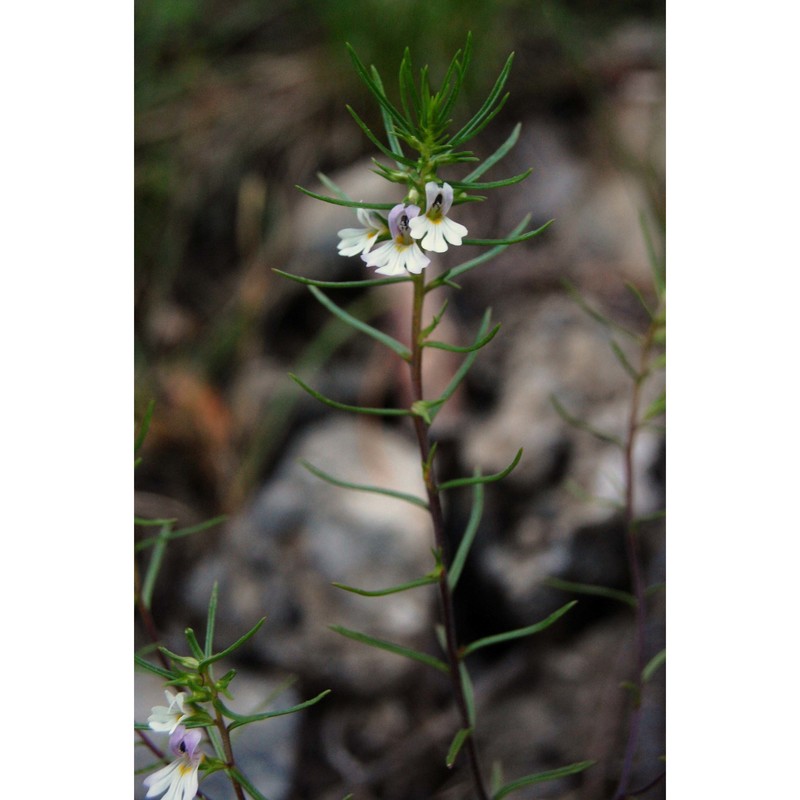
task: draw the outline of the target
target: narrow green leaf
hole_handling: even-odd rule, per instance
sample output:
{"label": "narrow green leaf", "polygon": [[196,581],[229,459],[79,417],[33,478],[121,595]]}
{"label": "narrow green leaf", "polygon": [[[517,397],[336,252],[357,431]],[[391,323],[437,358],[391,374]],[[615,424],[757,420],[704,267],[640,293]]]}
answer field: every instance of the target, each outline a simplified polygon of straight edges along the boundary
{"label": "narrow green leaf", "polygon": [[190,656],[183,656],[174,652],[163,646],[159,646],[158,651],[174,662],[193,671],[197,669],[200,663],[197,658]]}
{"label": "narrow green leaf", "polygon": [[224,771],[238,783],[247,793],[254,800],[270,800],[266,796],[261,793],[244,774],[239,767],[226,767]]}
{"label": "narrow green leaf", "polygon": [[323,288],[364,288],[410,281],[412,279],[410,275],[406,276],[390,277],[379,279],[373,279],[350,281],[325,281],[315,280],[296,275],[273,268],[273,272],[281,276],[301,284]]}
{"label": "narrow green leaf", "polygon": [[[395,157],[395,162],[399,166],[409,161],[404,155],[399,141],[394,129],[392,118],[382,105],[380,110],[387,138],[390,145],[390,151]],[[372,65],[371,72],[373,79],[381,92],[385,94],[381,79],[377,69]]]}
{"label": "narrow green leaf", "polygon": [[[471,61],[472,53],[472,37],[471,32],[468,32],[462,56],[458,51],[451,62],[455,65],[455,73],[456,77],[452,89],[447,97],[446,101],[443,103],[438,116],[438,120],[443,124],[447,123],[447,118],[460,92],[463,85],[467,70]],[[448,77],[450,73],[448,69]]]}
{"label": "narrow green leaf", "polygon": [[168,680],[173,680],[177,677],[175,673],[160,666],[156,665],[137,655],[134,655],[134,660],[136,664],[145,670]]}
{"label": "narrow green leaf", "polygon": [[[162,538],[167,541],[171,541],[199,533],[223,522],[227,519],[227,515],[220,515],[204,522],[182,529],[175,531],[171,530],[163,536],[148,537],[139,541],[134,548],[136,552],[146,548],[156,543]],[[171,523],[175,520],[165,520],[166,523]]]}
{"label": "narrow green leaf", "polygon": [[491,341],[500,329],[501,325],[498,324],[483,338],[467,346],[459,346],[437,341],[427,341],[423,342],[423,347],[430,347],[458,353],[468,353],[473,351],[482,349],[487,344]]}
{"label": "narrow green leaf", "polygon": [[474,728],[476,720],[474,689],[470,676],[465,663],[462,660],[459,664],[459,672],[461,684],[467,710],[467,715],[470,726]]}
{"label": "narrow green leaf", "polygon": [[642,682],[647,684],[654,674],[666,661],[666,650],[663,649],[653,656],[642,671]]}
{"label": "narrow green leaf", "polygon": [[400,63],[399,74],[399,82],[401,104],[407,119],[412,120],[415,118],[419,121],[420,111],[420,99],[414,82],[411,64],[410,49],[406,47]]}
{"label": "narrow green leaf", "polygon": [[[391,149],[382,144],[375,134],[371,130],[361,119],[357,113],[350,105],[346,105],[346,108],[358,126],[374,146],[387,157],[394,159],[398,166],[404,165],[413,167],[417,164],[415,161],[406,157],[400,153],[396,153]],[[396,143],[397,139],[392,133],[392,138]],[[383,114],[385,109],[381,109]],[[388,120],[388,116],[384,119]]]}
{"label": "narrow green leaf", "polygon": [[[452,395],[456,390],[468,372],[477,357],[478,351],[476,350],[468,354],[441,395],[436,400],[429,403],[429,414],[432,421],[443,405]],[[490,322],[491,313],[491,309],[487,309],[485,313],[477,335],[479,338],[484,336]]]}
{"label": "narrow green leaf", "polygon": [[665,282],[665,265],[663,259],[656,254],[655,244],[644,212],[640,212],[639,219],[642,232],[648,254],[650,264],[655,288],[659,297],[663,297],[666,291]]}
{"label": "narrow green leaf", "polygon": [[213,726],[205,729],[211,743],[217,758],[219,762],[223,764],[227,763],[227,759],[224,747],[220,733],[216,726]]}
{"label": "narrow green leaf", "polygon": [[459,83],[459,76],[461,72],[460,63],[461,50],[458,50],[451,59],[444,76],[440,84],[440,88],[435,97],[436,101],[435,116],[436,121],[439,125],[444,121],[444,117],[449,111],[449,107],[455,99],[452,94]]}
{"label": "narrow green leaf", "polygon": [[191,627],[187,627],[184,631],[184,633],[190,648],[194,656],[198,661],[204,658],[205,654],[203,649],[199,643],[193,629]]}
{"label": "narrow green leaf", "polygon": [[384,164],[374,157],[371,157],[371,161],[375,165],[376,169],[372,170],[374,173],[379,175],[386,180],[391,182],[403,184],[405,186],[406,182],[405,177],[400,178],[398,175],[399,169],[402,165],[398,165],[398,167],[390,167]]}
{"label": "narrow green leaf", "polygon": [[495,760],[492,765],[492,769],[490,778],[490,782],[492,797],[494,798],[496,792],[502,787],[504,782],[503,777],[503,771],[501,762]]}
{"label": "narrow green leaf", "polygon": [[321,183],[342,199],[348,202],[352,200],[343,189],[325,174],[319,171],[316,174]]}
{"label": "narrow green leaf", "polygon": [[138,453],[145,440],[150,427],[155,406],[155,400],[151,399],[146,409],[141,422],[138,435],[135,438],[134,454]]}
{"label": "narrow green leaf", "polygon": [[603,314],[597,309],[592,306],[581,294],[577,288],[569,281],[565,279],[562,282],[565,288],[575,302],[591,317],[605,326],[614,328],[635,341],[640,342],[642,337],[637,333],[629,329]]}
{"label": "narrow green leaf", "polygon": [[218,583],[216,580],[213,585],[209,601],[207,617],[205,643],[203,655],[207,657],[211,656],[213,652],[213,643],[216,615],[218,600]]}
{"label": "narrow green leaf", "polygon": [[655,315],[654,311],[650,307],[639,289],[631,281],[626,281],[624,285],[633,296],[640,304],[646,313],[649,319],[653,319]]}
{"label": "narrow green leaf", "polygon": [[477,124],[476,124],[458,144],[460,144],[469,139],[473,138],[485,128],[499,113],[505,105],[510,96],[510,93],[506,93],[492,110]]}
{"label": "narrow green leaf", "polygon": [[411,351],[401,343],[370,325],[354,317],[334,303],[315,286],[309,286],[310,291],[318,301],[342,321],[377,340],[392,350],[403,359],[407,361],[411,358]]}
{"label": "narrow green leaf", "polygon": [[652,403],[648,407],[644,414],[642,421],[647,422],[664,414],[666,410],[666,398],[665,391],[662,390]]}
{"label": "narrow green leaf", "polygon": [[464,743],[474,730],[471,728],[463,728],[457,731],[449,748],[446,758],[446,765],[448,768],[452,768],[461,749]]}
{"label": "narrow green leaf", "polygon": [[501,239],[463,239],[462,244],[489,246],[502,245],[508,245],[529,240],[540,234],[548,228],[555,220],[550,220],[535,230],[526,233],[522,235]]}
{"label": "narrow green leaf", "polygon": [[635,608],[637,604],[636,598],[631,594],[627,592],[603,586],[568,581],[557,578],[549,578],[544,581],[544,584],[555,589],[587,595],[597,596],[618,601]]}
{"label": "narrow green leaf", "polygon": [[641,376],[634,366],[630,362],[626,355],[618,343],[614,339],[610,339],[610,345],[613,352],[627,374],[634,382],[638,382],[641,378]]}
{"label": "narrow green leaf", "polygon": [[437,583],[439,579],[438,575],[431,574],[408,582],[403,584],[380,590],[366,590],[353,587],[333,581],[332,585],[342,590],[363,596],[372,597],[384,596],[405,591],[417,587]]}
{"label": "narrow green leaf", "polygon": [[[476,535],[483,511],[484,501],[484,489],[482,484],[478,483],[473,486],[473,493],[471,514],[448,573],[448,583],[451,591],[455,590],[470,550]],[[475,470],[476,477],[480,477],[480,470]]]}
{"label": "narrow green leaf", "polygon": [[617,437],[599,430],[590,425],[586,422],[570,414],[560,402],[555,395],[551,395],[551,401],[555,409],[565,422],[578,429],[583,430],[589,433],[599,440],[612,444],[620,448],[624,448],[623,442]]}
{"label": "narrow green leaf", "polygon": [[392,409],[363,407],[346,404],[333,400],[321,394],[306,384],[297,376],[289,372],[289,377],[305,391],[310,395],[324,404],[336,409],[368,415],[389,416],[407,416],[411,415],[411,411],[407,409]]}
{"label": "narrow green leaf", "polygon": [[445,313],[449,303],[449,299],[447,297],[443,303],[439,312],[434,315],[430,324],[421,330],[420,335],[422,344],[424,345],[424,341],[439,325]]}
{"label": "narrow green leaf", "polygon": [[228,726],[230,730],[237,728],[250,723],[298,712],[316,704],[331,692],[331,689],[326,689],[313,698],[298,704],[289,708],[246,715],[235,712],[228,708],[220,701],[218,701],[222,711],[227,718],[234,721]]}
{"label": "narrow green leaf", "polygon": [[207,666],[220,660],[226,657],[240,647],[256,634],[266,620],[266,617],[262,617],[250,630],[228,647],[218,653],[203,659],[199,665],[199,669],[203,669]]}
{"label": "narrow green leaf", "polygon": [[464,657],[481,648],[507,641],[532,635],[540,632],[554,624],[557,620],[571,609],[578,601],[573,600],[563,606],[540,622],[526,627],[487,637],[477,640],[464,648],[463,653]]}
{"label": "narrow green leaf", "polygon": [[481,107],[471,119],[451,138],[449,143],[453,148],[465,141],[472,135],[472,131],[476,130],[482,123],[486,119],[502,90],[508,77],[515,53],[511,53],[507,59],[492,89]]}
{"label": "narrow green leaf", "polygon": [[421,101],[420,109],[421,113],[421,119],[420,130],[430,129],[432,121],[430,117],[431,107],[431,91],[427,64],[420,71],[420,77],[419,82]]}
{"label": "narrow green leaf", "polygon": [[413,495],[394,490],[377,487],[370,485],[358,484],[338,479],[318,468],[306,461],[301,459],[299,463],[303,466],[310,472],[330,484],[344,488],[380,494],[402,500],[427,510],[428,507],[427,502]]}
{"label": "narrow green leaf", "polygon": [[441,660],[427,654],[352,630],[336,625],[330,625],[330,629],[346,637],[370,646],[400,655],[432,667],[444,673],[449,674],[448,666]]}
{"label": "narrow green leaf", "polygon": [[500,472],[485,476],[477,475],[472,477],[456,479],[441,483],[438,487],[440,491],[443,491],[462,486],[480,484],[484,484],[498,481],[507,476],[518,465],[523,453],[523,448],[520,448],[510,465]]}
{"label": "narrow green leaf", "polygon": [[506,141],[490,156],[464,178],[463,183],[468,184],[473,182],[497,163],[508,153],[518,140],[521,130],[521,123],[517,123]]}
{"label": "narrow green leaf", "polygon": [[594,765],[597,761],[587,760],[552,770],[536,774],[523,777],[505,785],[494,794],[492,800],[500,800],[513,792],[519,789],[532,784],[545,782],[558,779],[579,773]]}
{"label": "narrow green leaf", "polygon": [[[144,579],[142,585],[140,599],[145,609],[150,610],[155,583],[165,554],[170,531],[170,525],[165,525],[161,529],[158,535],[154,539],[153,548]],[[143,545],[140,541],[139,545]]]}
{"label": "narrow green leaf", "polygon": [[454,181],[450,184],[454,189],[475,190],[483,190],[496,188],[500,188],[518,183],[526,179],[533,172],[531,167],[524,172],[510,178],[487,182]]}
{"label": "narrow green leaf", "polygon": [[357,72],[367,87],[379,103],[388,113],[400,133],[412,134],[409,129],[405,120],[398,110],[394,107],[379,87],[375,83],[353,48],[349,43],[344,43],[351,57]]}
{"label": "narrow green leaf", "polygon": [[[482,254],[447,271],[437,278],[432,281],[428,285],[427,290],[431,290],[443,284],[450,282],[450,280],[483,264],[495,257],[505,250],[509,245],[503,244],[494,247]],[[510,233],[510,237],[514,236],[526,226],[531,215],[527,215],[515,229]]]}
{"label": "narrow green leaf", "polygon": [[313,192],[299,185],[295,185],[295,188],[299,190],[308,196],[321,201],[336,205],[354,208],[362,208],[374,210],[389,210],[393,208],[395,204],[389,203],[369,203],[347,200],[340,198],[331,197]]}
{"label": "narrow green leaf", "polygon": [[177,518],[162,518],[148,519],[134,516],[134,524],[141,527],[156,527],[173,524],[177,522]]}

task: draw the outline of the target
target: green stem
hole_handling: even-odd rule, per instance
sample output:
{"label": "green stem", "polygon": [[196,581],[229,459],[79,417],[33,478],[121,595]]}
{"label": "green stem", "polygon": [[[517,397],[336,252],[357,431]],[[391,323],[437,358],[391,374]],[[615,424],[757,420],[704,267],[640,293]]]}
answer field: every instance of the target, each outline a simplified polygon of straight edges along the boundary
{"label": "green stem", "polygon": [[[235,768],[236,764],[230,739],[230,734],[220,710],[214,702],[216,727],[219,732],[222,741],[226,764],[229,768]],[[245,800],[244,790],[240,784],[232,774],[228,772],[237,800]]]}
{"label": "green stem", "polygon": [[[453,599],[448,580],[449,555],[447,551],[440,494],[436,480],[434,466],[430,457],[431,451],[428,426],[421,417],[415,415],[413,419],[423,465],[427,465],[423,471],[436,548],[441,555],[442,567],[438,580],[443,625],[445,633],[447,661],[455,699],[463,729],[471,727],[467,703],[460,676],[460,662],[455,623]],[[425,292],[424,273],[413,276],[414,290],[411,333],[411,353],[410,366],[413,402],[423,401],[422,362],[422,320]],[[486,792],[474,737],[469,736],[464,746],[479,800],[490,800]]]}

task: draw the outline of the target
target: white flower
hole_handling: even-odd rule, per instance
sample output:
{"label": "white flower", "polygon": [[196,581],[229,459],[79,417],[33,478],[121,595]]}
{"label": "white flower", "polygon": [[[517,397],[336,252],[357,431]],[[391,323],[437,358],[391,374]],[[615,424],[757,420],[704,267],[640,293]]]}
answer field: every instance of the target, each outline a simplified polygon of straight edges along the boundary
{"label": "white flower", "polygon": [[369,251],[382,233],[388,233],[387,227],[377,215],[363,208],[358,208],[356,212],[358,219],[365,227],[361,228],[346,228],[337,232],[341,240],[337,247],[340,255],[351,256],[362,254]]}
{"label": "white flower", "polygon": [[202,735],[199,729],[186,730],[183,726],[178,726],[170,737],[170,749],[177,758],[169,764],[144,780],[144,784],[148,787],[146,797],[155,797],[166,792],[162,800],[192,800],[196,795],[199,783],[198,770],[204,754],[197,750]]}
{"label": "white flower", "polygon": [[186,695],[184,692],[180,692],[175,695],[165,689],[165,696],[170,706],[156,706],[152,708],[152,712],[148,718],[148,724],[153,731],[166,732],[172,734],[179,724],[191,715],[191,711],[187,712],[184,706],[184,702]]}
{"label": "white flower", "polygon": [[383,243],[368,255],[361,255],[367,266],[377,267],[376,272],[385,275],[396,276],[408,273],[419,274],[431,261],[411,238],[409,225],[420,212],[420,208],[414,205],[405,206],[401,203],[395,206],[388,215],[388,220],[391,239]]}
{"label": "white flower", "polygon": [[461,245],[463,237],[468,233],[466,227],[448,218],[447,214],[453,203],[453,188],[446,182],[441,188],[435,181],[430,181],[425,185],[427,206],[425,214],[410,220],[410,230],[412,238],[420,240],[421,245],[427,250],[440,253],[448,250],[448,243],[454,245]]}

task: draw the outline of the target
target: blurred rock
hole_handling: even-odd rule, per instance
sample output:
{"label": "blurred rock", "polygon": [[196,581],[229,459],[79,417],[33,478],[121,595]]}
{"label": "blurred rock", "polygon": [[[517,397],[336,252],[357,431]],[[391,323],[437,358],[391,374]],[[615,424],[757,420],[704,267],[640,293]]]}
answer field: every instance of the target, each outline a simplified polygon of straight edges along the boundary
{"label": "blurred rock", "polygon": [[[482,468],[484,474],[503,470],[520,446],[526,450],[521,463],[505,480],[516,498],[516,514],[496,536],[478,540],[482,549],[478,567],[503,596],[518,620],[549,614],[560,599],[542,585],[548,576],[613,586],[627,583],[627,564],[617,508],[623,499],[623,455],[620,448],[572,425],[559,414],[553,404],[554,396],[572,417],[611,436],[624,438],[629,414],[632,385],[609,346],[605,331],[568,297],[552,295],[531,304],[530,316],[513,324],[510,349],[498,380],[501,390],[499,401],[489,418],[465,427],[464,444],[465,460]],[[663,437],[652,431],[641,430],[634,455],[636,515],[656,513],[663,505],[663,484],[652,472],[663,456]],[[646,387],[645,405],[661,387],[655,378]],[[574,497],[577,486],[584,497]]]}
{"label": "blurred rock", "polygon": [[233,640],[264,614],[269,618],[263,630],[251,643],[252,656],[300,673],[315,683],[344,685],[359,693],[376,694],[409,673],[412,662],[357,643],[325,629],[327,624],[337,624],[414,647],[425,648],[432,627],[432,596],[425,588],[386,597],[366,598],[332,587],[334,581],[366,589],[387,588],[422,576],[432,569],[430,523],[425,511],[406,502],[380,495],[335,487],[313,475],[296,462],[302,458],[342,480],[376,485],[424,497],[417,452],[410,441],[382,424],[335,417],[315,425],[302,434],[272,480],[247,511],[232,521],[226,536],[224,559],[218,554],[203,561],[193,576],[189,594],[196,613],[203,613],[214,581],[219,581],[218,637]]}
{"label": "blurred rock", "polygon": [[[631,616],[620,616],[603,621],[572,638],[566,646],[550,647],[543,651],[534,640],[517,656],[516,677],[498,689],[488,679],[483,682],[485,708],[479,708],[481,736],[486,762],[501,762],[506,780],[595,758],[599,763],[581,775],[525,788],[514,794],[524,800],[555,798],[562,800],[583,800],[612,796],[618,774],[616,770],[624,748],[630,706],[621,682],[630,678],[633,661]],[[634,778],[634,787],[642,786],[654,779],[660,770],[658,759],[665,751],[665,731],[663,721],[665,702],[663,683],[658,675],[645,694],[646,713],[639,746],[643,765]],[[645,796],[653,799],[664,796],[663,784]]]}

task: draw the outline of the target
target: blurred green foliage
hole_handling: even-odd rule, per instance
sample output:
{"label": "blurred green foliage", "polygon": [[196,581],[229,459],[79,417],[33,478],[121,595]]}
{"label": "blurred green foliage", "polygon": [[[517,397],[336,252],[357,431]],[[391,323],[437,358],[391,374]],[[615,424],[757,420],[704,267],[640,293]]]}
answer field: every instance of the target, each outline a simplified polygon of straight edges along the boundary
{"label": "blurred green foliage", "polygon": [[[475,147],[478,154],[494,151],[518,121],[541,114],[572,121],[593,115],[590,123],[569,130],[582,143],[588,130],[605,137],[602,109],[608,87],[592,59],[602,41],[627,21],[663,22],[665,0],[626,0],[604,5],[578,0],[303,0],[135,0],[135,261],[136,377],[144,402],[159,393],[155,366],[184,361],[216,386],[222,384],[239,359],[286,341],[276,333],[282,321],[258,272],[287,266],[286,223],[299,196],[293,185],[313,183],[317,169],[333,174],[375,151],[345,111],[348,102],[374,130],[382,128],[380,118],[350,60],[344,43],[349,41],[363,62],[379,68],[389,99],[398,100],[397,69],[407,46],[416,69],[429,64],[432,84],[440,82],[450,58],[473,33],[473,60],[453,115],[456,126],[484,99],[510,51],[517,52],[507,86],[511,96],[496,132],[500,139]],[[248,246],[243,246],[236,227],[244,219],[249,225]],[[654,202],[660,202],[663,186],[652,179]],[[627,163],[624,168],[643,171],[641,165]]]}

